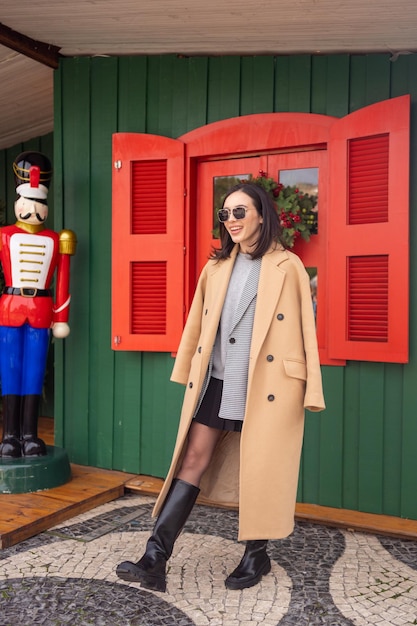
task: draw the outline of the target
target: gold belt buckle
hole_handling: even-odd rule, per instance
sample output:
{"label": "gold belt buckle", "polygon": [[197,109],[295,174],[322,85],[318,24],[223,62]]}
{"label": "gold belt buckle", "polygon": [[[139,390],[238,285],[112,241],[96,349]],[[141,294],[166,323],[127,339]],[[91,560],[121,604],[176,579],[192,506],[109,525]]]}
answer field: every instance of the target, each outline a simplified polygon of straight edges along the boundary
{"label": "gold belt buckle", "polygon": [[[37,293],[37,288],[31,287],[21,287],[20,289],[22,297],[35,297]],[[33,292],[31,293],[27,293],[28,291]]]}

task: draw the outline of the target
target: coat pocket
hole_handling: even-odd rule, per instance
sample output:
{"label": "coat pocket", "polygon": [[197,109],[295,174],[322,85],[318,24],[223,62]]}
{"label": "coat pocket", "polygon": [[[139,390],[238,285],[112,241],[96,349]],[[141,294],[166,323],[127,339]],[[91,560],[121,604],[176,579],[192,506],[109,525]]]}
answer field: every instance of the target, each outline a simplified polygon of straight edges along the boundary
{"label": "coat pocket", "polygon": [[306,363],[302,361],[295,360],[291,360],[285,359],[287,360],[283,360],[284,368],[287,376],[300,379],[306,382],[307,376],[307,370]]}

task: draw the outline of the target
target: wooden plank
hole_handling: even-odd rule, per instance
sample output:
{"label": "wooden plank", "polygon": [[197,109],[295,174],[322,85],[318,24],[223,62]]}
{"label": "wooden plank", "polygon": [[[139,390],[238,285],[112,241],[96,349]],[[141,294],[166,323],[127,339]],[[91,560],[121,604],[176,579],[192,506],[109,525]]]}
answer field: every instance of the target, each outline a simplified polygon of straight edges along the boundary
{"label": "wooden plank", "polygon": [[64,506],[66,507],[59,506],[53,511],[47,512],[43,509],[37,509],[32,511],[34,516],[24,521],[20,516],[15,518],[16,523],[14,527],[9,527],[5,532],[1,531],[1,549],[6,548],[21,542],[75,516],[90,510],[100,505],[113,500],[123,495],[124,491],[123,486],[98,494],[90,499]]}
{"label": "wooden plank", "polygon": [[175,58],[171,55],[157,56],[148,57],[148,71],[149,81],[147,87],[147,126],[146,130],[148,133],[173,137],[172,128],[172,118],[173,94],[175,87],[173,78],[174,72]]}
{"label": "wooden plank", "polygon": [[134,477],[129,474],[75,465],[71,465],[72,479],[64,485],[46,491],[27,494],[3,494],[0,515],[0,548],[9,547],[48,529],[55,525],[107,502],[111,501],[123,495],[125,482]]}
{"label": "wooden plank", "polygon": [[118,58],[119,70],[118,95],[118,132],[146,132],[146,97],[147,93],[145,87],[147,83],[147,58],[143,56],[139,57],[122,57]]}
{"label": "wooden plank", "polygon": [[[112,179],[112,135],[117,129],[117,91],[108,88],[109,84],[117,84],[117,58],[96,58],[92,64],[90,78],[91,106],[95,113],[90,122],[91,144],[91,162],[90,219],[94,226],[95,245],[90,246],[90,261],[89,276],[90,284],[94,285],[95,297],[90,300],[90,317],[95,322],[91,325],[88,337],[90,358],[89,369],[98,375],[90,375],[89,386],[89,444],[87,464],[100,467],[113,468],[113,417],[112,408],[114,404],[114,353],[110,348],[111,307],[102,305],[111,302],[111,258],[108,235],[111,231],[111,212],[100,210],[112,195],[111,183]],[[100,219],[95,220],[96,211],[100,212]],[[103,341],[103,337],[108,337],[108,341]]]}
{"label": "wooden plank", "polygon": [[398,363],[384,364],[384,413],[383,418],[384,422],[383,435],[383,474],[382,481],[383,513],[390,515],[401,515],[401,481],[402,437],[401,426],[403,419],[402,415],[403,397],[403,367]]}
{"label": "wooden plank", "polygon": [[241,115],[245,115],[268,112],[272,111],[274,98],[274,72],[275,70],[273,57],[243,57],[241,61]]}
{"label": "wooden plank", "polygon": [[302,456],[300,468],[299,488],[297,495],[297,500],[302,501],[307,501],[318,502],[320,497],[319,482],[320,458],[320,440],[321,424],[323,418],[321,414],[307,413],[305,419],[305,429]]}
{"label": "wooden plank", "polygon": [[207,123],[211,123],[220,120],[235,117],[239,115],[240,107],[240,101],[239,97],[240,89],[240,57],[236,56],[228,57],[214,57],[209,59],[207,110]]}
{"label": "wooden plank", "polygon": [[350,57],[350,73],[349,112],[355,111],[367,105],[366,94],[367,77],[366,56],[364,55],[354,55]]}
{"label": "wooden plank", "polygon": [[[62,227],[63,221],[63,175],[64,163],[62,146],[63,140],[63,86],[64,82],[62,69],[60,67],[55,74],[54,83],[54,131],[53,136],[57,146],[54,150],[54,228]],[[53,343],[54,372],[53,373],[54,400],[53,398],[54,409],[53,413],[54,417],[54,440],[56,444],[62,447],[64,440],[64,414],[65,410],[64,391],[65,386],[64,382],[65,378],[64,371],[64,350],[63,341]],[[57,220],[57,213],[59,216]]]}
{"label": "wooden plank", "polygon": [[368,532],[402,538],[411,539],[417,539],[417,521],[384,515],[364,513],[344,509],[340,509],[315,505],[298,503],[296,507],[296,519],[335,527],[339,527],[360,532]]}
{"label": "wooden plank", "polygon": [[190,101],[190,94],[193,94],[192,98],[193,106],[185,106],[187,117],[187,131],[200,127],[205,125],[207,120],[207,104],[208,82],[208,75],[209,59],[206,57],[192,57],[188,59],[188,76],[187,93],[188,101]]}
{"label": "wooden plank", "polygon": [[[142,418],[140,448],[140,473],[155,476],[165,476],[168,471],[176,436],[184,390],[184,386],[168,382],[173,366],[173,358],[167,353],[142,353],[142,399],[141,414]],[[150,415],[154,416],[151,421],[145,417]],[[165,390],[161,394],[161,389]]]}
{"label": "wooden plank", "polygon": [[[114,356],[114,399],[113,416],[113,467],[120,470],[139,473],[140,467],[140,457],[138,453],[141,435],[141,419],[140,408],[142,389],[140,382],[142,375],[142,358],[141,353],[127,351],[123,352],[115,351]],[[123,57],[118,59],[119,68],[118,93],[118,132],[146,132],[147,126],[146,114],[147,108],[148,59],[144,57]],[[112,338],[109,337],[108,345]]]}
{"label": "wooden plank", "polygon": [[[417,519],[417,500],[416,496],[417,488],[416,455],[417,428],[416,411],[416,394],[417,364],[414,356],[417,351],[417,334],[415,328],[417,305],[417,295],[415,271],[417,261],[415,245],[411,245],[410,250],[411,281],[410,296],[410,309],[413,313],[410,319],[411,330],[410,335],[410,361],[403,369],[403,402],[402,411],[397,413],[402,416],[401,430],[402,444],[401,469],[401,516]],[[417,109],[416,105],[417,99],[417,55],[406,56],[408,69],[408,86],[407,91],[411,94],[413,104],[411,108],[411,143],[410,154],[412,155],[410,167],[410,197],[411,201],[410,222],[410,241],[416,241],[417,235],[417,221],[415,217],[415,200],[417,196],[417,149]],[[393,64],[394,66],[398,63],[400,59]]]}
{"label": "wooden plank", "polygon": [[[368,532],[409,539],[417,539],[417,521],[392,516],[364,513],[355,511],[312,504],[296,503],[295,520],[305,521],[362,532]],[[158,495],[163,483],[162,479],[139,475],[127,480],[125,486],[126,490],[154,496]],[[198,504],[219,507],[218,503],[199,496],[197,500]],[[236,505],[222,504],[220,508],[229,508],[237,510]]]}
{"label": "wooden plank", "polygon": [[350,362],[344,368],[344,383],[343,406],[341,412],[344,424],[343,459],[343,481],[342,506],[350,510],[358,509],[359,462],[360,418],[359,391],[360,383],[360,363]]}
{"label": "wooden plank", "polygon": [[327,114],[328,83],[329,85],[328,56],[313,56],[312,61],[311,97],[311,112],[317,114]]}
{"label": "wooden plank", "polygon": [[138,475],[129,480],[124,484],[127,490],[140,492],[141,494],[148,495],[157,496],[162,488],[164,481],[163,479],[150,476],[142,475]]}
{"label": "wooden plank", "polygon": [[339,55],[331,55],[327,57],[326,101],[326,114],[337,117],[343,117],[349,113],[349,70],[350,56],[341,54]]}
{"label": "wooden plank", "polygon": [[89,215],[91,198],[90,179],[86,172],[91,167],[91,116],[90,81],[91,59],[79,57],[74,64],[65,59],[60,67],[62,110],[55,109],[56,116],[61,119],[62,136],[56,138],[56,143],[62,148],[53,155],[62,179],[55,178],[55,189],[62,187],[62,202],[55,205],[55,226],[57,230],[64,227],[74,230],[78,241],[76,254],[71,258],[71,289],[72,296],[70,314],[71,333],[64,341],[55,341],[56,372],[55,387],[55,418],[63,435],[63,441],[59,442],[67,451],[72,461],[82,464],[88,464],[90,430],[89,426],[91,391],[91,378],[99,375],[90,368],[91,352],[97,348],[89,343],[92,320],[90,313],[90,306],[96,286],[91,286],[91,220],[96,223],[98,214]]}
{"label": "wooden plank", "polygon": [[361,363],[360,370],[359,402],[360,416],[359,439],[359,458],[358,475],[359,479],[358,496],[358,509],[374,513],[383,513],[382,493],[383,489],[383,446],[384,440],[383,421],[384,393],[384,364],[376,363]]}
{"label": "wooden plank", "polygon": [[171,127],[169,136],[175,138],[180,136],[190,130],[188,122],[188,110],[194,108],[198,111],[203,104],[204,114],[206,102],[205,98],[201,99],[199,91],[194,92],[194,98],[192,107],[189,106],[189,94],[190,90],[189,81],[189,59],[180,57],[177,62],[174,62],[172,66],[172,75],[171,80],[173,84],[172,95],[172,103],[170,115],[171,119]]}
{"label": "wooden plank", "polygon": [[319,481],[320,504],[327,506],[331,504],[338,506],[342,506],[343,462],[343,391],[344,367],[324,367],[323,372],[326,406],[326,410],[319,416],[311,415],[308,419],[319,419],[321,424],[320,440],[319,451],[320,449],[319,474],[314,478]]}
{"label": "wooden plank", "polygon": [[278,56],[275,60],[276,67],[275,72],[275,83],[274,106],[274,112],[286,112],[290,110],[289,102],[290,72],[289,56]]}
{"label": "wooden plank", "polygon": [[311,77],[311,55],[298,55],[289,57],[289,111],[294,112],[311,112],[311,97],[310,93]]}
{"label": "wooden plank", "polygon": [[382,101],[390,97],[390,80],[391,64],[387,62],[389,59],[390,54],[372,54],[366,55],[367,67],[366,93],[367,95],[367,104]]}
{"label": "wooden plank", "polygon": [[140,455],[137,451],[140,449],[142,416],[140,410],[141,399],[143,391],[142,386],[137,382],[142,380],[142,354],[134,351],[120,352],[116,350],[115,359],[115,375],[114,390],[115,394],[114,407],[114,413],[117,417],[113,423],[113,457],[114,467],[119,470],[135,473],[140,473]]}

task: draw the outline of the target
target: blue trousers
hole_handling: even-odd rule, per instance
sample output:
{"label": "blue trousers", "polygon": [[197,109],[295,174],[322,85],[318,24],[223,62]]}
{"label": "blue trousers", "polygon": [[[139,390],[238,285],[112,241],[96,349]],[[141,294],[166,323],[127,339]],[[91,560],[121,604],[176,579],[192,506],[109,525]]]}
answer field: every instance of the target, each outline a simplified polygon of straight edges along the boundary
{"label": "blue trousers", "polygon": [[34,328],[27,324],[19,327],[12,327],[0,326],[0,378],[2,395],[41,395],[43,387],[49,343],[49,329],[42,329]]}

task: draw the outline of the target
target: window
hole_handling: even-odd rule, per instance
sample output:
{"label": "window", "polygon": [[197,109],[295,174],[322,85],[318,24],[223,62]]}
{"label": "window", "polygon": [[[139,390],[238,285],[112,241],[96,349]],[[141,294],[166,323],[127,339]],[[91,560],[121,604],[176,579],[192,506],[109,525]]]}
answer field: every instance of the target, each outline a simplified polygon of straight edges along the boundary
{"label": "window", "polygon": [[[123,133],[114,135],[113,206],[113,261],[112,344],[114,349],[129,350],[176,351],[198,274],[216,240],[213,218],[213,181],[222,177],[244,177],[262,170],[284,182],[295,180],[312,191],[318,190],[319,213],[318,230],[309,243],[302,242],[297,251],[311,275],[312,293],[317,305],[317,330],[322,363],[343,364],[347,359],[406,362],[408,358],[408,220],[409,96],[403,96],[367,107],[339,120],[321,115],[290,113],[250,115],[214,123],[190,132],[176,140],[152,135]],[[400,219],[401,229],[394,227]]]}

